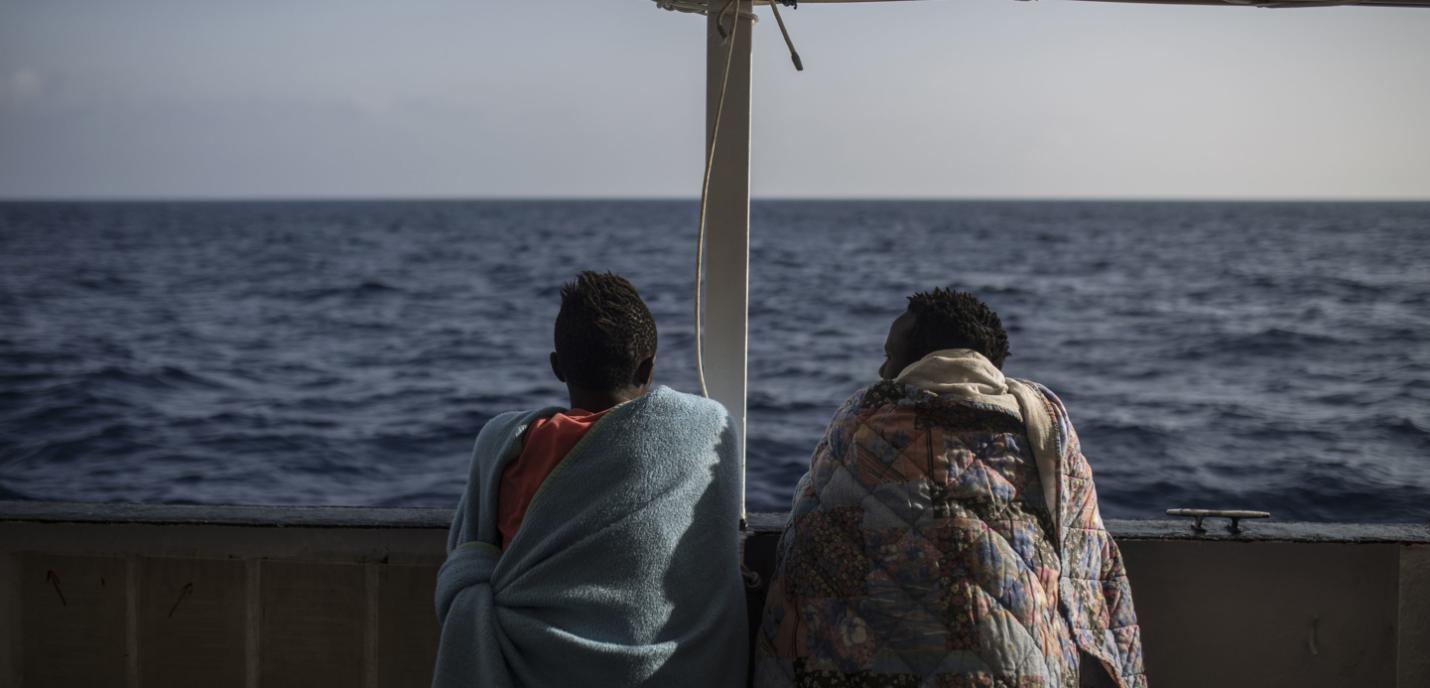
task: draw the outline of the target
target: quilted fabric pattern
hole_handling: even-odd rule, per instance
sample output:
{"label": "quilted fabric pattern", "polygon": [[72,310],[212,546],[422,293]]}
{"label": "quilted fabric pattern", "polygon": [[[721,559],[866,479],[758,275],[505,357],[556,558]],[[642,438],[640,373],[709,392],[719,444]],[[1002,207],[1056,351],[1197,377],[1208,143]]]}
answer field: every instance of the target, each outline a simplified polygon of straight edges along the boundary
{"label": "quilted fabric pattern", "polygon": [[1032,688],[1077,685],[1079,649],[1103,660],[1125,688],[1145,686],[1136,619],[1120,555],[1098,516],[1091,477],[1060,401],[1040,386],[1057,427],[1061,454],[1058,514],[1050,514],[1020,420],[1001,409],[938,396],[912,387],[884,381],[858,392],[840,408],[813,455],[810,470],[798,487],[757,640],[756,683],[762,686],[1001,686]]}

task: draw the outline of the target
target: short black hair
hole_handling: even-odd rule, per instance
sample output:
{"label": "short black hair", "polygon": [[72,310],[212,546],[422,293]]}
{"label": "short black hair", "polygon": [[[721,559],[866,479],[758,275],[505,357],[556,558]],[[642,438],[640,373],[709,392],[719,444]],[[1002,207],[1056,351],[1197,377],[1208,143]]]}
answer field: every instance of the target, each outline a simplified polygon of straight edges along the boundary
{"label": "short black hair", "polygon": [[1001,369],[1009,353],[1007,334],[997,313],[972,294],[949,288],[937,288],[927,292],[918,292],[908,298],[908,311],[916,317],[909,336],[910,360],[917,360],[928,354],[942,349],[965,348],[977,351]]}
{"label": "short black hair", "polygon": [[648,308],[630,282],[617,274],[583,271],[571,282],[561,287],[561,307],[555,323],[555,348],[568,382],[588,389],[605,391],[619,389],[631,385],[637,368],[642,361],[655,355],[657,346],[657,332],[655,322]]}

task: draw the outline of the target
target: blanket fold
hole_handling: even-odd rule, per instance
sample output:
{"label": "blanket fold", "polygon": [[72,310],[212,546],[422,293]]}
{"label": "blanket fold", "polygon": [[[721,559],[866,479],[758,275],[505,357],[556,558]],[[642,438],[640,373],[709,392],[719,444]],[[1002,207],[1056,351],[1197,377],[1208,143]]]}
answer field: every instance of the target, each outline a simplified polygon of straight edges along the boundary
{"label": "blanket fold", "polygon": [[738,564],[739,474],[735,428],[719,404],[662,387],[609,411],[552,471],[534,496],[520,529],[502,551],[496,546],[497,494],[502,468],[520,452],[522,434],[532,421],[557,409],[505,414],[489,421],[477,439],[469,482],[449,533],[449,557],[439,571],[435,601],[442,629],[433,686],[693,685],[726,686],[743,683],[747,651],[744,592]]}

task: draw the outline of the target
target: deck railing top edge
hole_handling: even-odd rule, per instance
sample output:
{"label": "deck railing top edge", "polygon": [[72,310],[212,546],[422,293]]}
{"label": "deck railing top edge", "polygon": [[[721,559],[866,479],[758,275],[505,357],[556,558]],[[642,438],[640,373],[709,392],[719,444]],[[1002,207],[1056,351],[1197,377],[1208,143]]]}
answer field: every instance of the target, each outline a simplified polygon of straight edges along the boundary
{"label": "deck railing top edge", "polygon": [[[190,505],[0,501],[0,524],[19,522],[153,525],[228,526],[266,528],[441,529],[448,528],[453,510],[440,508],[310,507],[246,505]],[[1152,520],[1106,520],[1107,528],[1119,539],[1248,542],[1371,543],[1430,544],[1430,524],[1408,523],[1346,523],[1261,521],[1242,524],[1240,532],[1228,532],[1224,523],[1208,522],[1204,533],[1193,532],[1190,521]],[[780,532],[788,516],[783,513],[751,513],[748,517],[749,530],[755,534]]]}
{"label": "deck railing top edge", "polygon": [[447,529],[451,521],[453,510],[440,508],[394,508],[315,506],[213,505],[0,501],[0,522],[23,521],[57,523],[120,523],[158,525],[209,525],[265,527],[379,528]]}
{"label": "deck railing top edge", "polygon": [[[1244,542],[1371,543],[1430,544],[1430,524],[1404,523],[1353,523],[1260,521],[1242,522],[1238,533],[1227,530],[1225,521],[1206,521],[1204,532],[1193,531],[1191,520],[1107,519],[1104,524],[1118,540],[1170,540]],[[778,532],[782,529],[787,517],[785,513],[755,513],[748,516],[750,529],[757,532]]]}

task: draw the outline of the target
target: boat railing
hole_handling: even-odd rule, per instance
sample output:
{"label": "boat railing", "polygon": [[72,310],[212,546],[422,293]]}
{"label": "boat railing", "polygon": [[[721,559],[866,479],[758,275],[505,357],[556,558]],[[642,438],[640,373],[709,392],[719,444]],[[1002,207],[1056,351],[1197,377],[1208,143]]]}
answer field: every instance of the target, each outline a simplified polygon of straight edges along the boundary
{"label": "boat railing", "polygon": [[[0,501],[0,685],[23,687],[69,685],[250,687],[271,685],[428,686],[438,630],[432,605],[436,569],[443,560],[449,509],[74,504]],[[1197,533],[1188,521],[1108,520],[1107,525],[1120,544],[1132,581],[1151,681],[1154,686],[1430,686],[1430,525],[1246,522],[1235,532],[1217,526]],[[784,514],[750,514],[744,558],[761,582],[750,589],[749,609],[759,611]]]}

